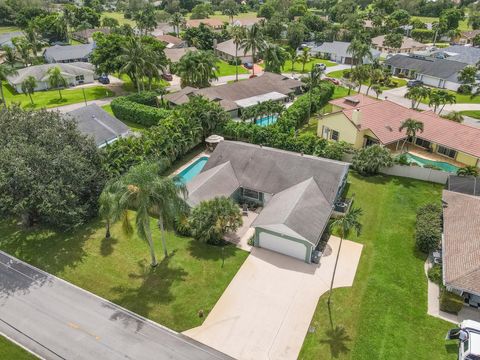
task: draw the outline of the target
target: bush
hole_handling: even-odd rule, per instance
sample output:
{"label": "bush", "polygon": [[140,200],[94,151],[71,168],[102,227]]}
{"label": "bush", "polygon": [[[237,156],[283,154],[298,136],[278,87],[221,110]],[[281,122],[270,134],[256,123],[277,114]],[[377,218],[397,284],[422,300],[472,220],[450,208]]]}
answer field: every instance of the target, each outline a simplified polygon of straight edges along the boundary
{"label": "bush", "polygon": [[458,87],[457,91],[459,94],[463,94],[468,95],[472,93],[472,87],[471,85],[463,84]]}
{"label": "bush", "polygon": [[188,217],[186,216],[182,216],[179,218],[174,220],[174,229],[176,233],[182,236],[190,237],[191,235],[191,229],[189,223]]}
{"label": "bush", "polygon": [[428,271],[428,276],[429,280],[441,286],[443,281],[442,278],[442,266],[439,264],[434,264]]}
{"label": "bush", "polygon": [[420,207],[417,212],[416,225],[416,246],[421,252],[428,253],[438,247],[441,239],[442,229],[442,221],[441,223],[442,210],[441,205],[436,203],[432,203]]}
{"label": "bush", "polygon": [[[132,101],[127,97],[117,97],[111,103],[111,107],[114,114],[117,118],[124,121],[128,121],[141,124],[147,126],[157,125],[160,121],[165,119],[169,116],[170,112],[169,110],[157,108]],[[139,95],[138,99],[146,100],[147,96]]]}
{"label": "bush", "polygon": [[402,154],[394,159],[394,162],[397,164],[404,166],[410,166],[411,164],[408,160],[406,154]]}
{"label": "bush", "polygon": [[445,288],[442,288],[440,295],[440,310],[443,311],[454,314],[458,314],[459,311],[463,308],[464,304],[464,299],[460,296],[451,292],[447,291]]}
{"label": "bush", "polygon": [[157,101],[158,95],[156,92],[152,91],[143,91],[139,93],[136,93],[126,96],[126,99],[133,102],[137,103],[154,107],[157,107],[158,103]]}
{"label": "bush", "polygon": [[367,147],[363,148],[355,152],[352,161],[352,167],[362,175],[373,175],[379,173],[381,167],[389,167],[393,165],[393,160],[388,149],[377,144]]}
{"label": "bush", "polygon": [[424,164],[423,167],[426,168],[436,170],[441,170],[443,169],[435,165],[431,164]]}

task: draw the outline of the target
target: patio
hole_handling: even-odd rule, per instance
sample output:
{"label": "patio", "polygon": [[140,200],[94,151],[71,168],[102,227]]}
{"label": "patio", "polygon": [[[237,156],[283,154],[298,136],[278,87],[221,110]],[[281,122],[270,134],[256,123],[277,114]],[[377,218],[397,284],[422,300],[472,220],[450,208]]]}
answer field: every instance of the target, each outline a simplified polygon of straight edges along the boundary
{"label": "patio", "polygon": [[396,156],[401,154],[405,152],[408,152],[414,155],[430,160],[435,161],[446,162],[455,166],[459,167],[463,167],[466,165],[453,159],[434,152],[428,150],[424,148],[413,144],[408,142],[405,145],[402,150],[403,141],[399,141],[385,146],[392,152],[392,156]]}

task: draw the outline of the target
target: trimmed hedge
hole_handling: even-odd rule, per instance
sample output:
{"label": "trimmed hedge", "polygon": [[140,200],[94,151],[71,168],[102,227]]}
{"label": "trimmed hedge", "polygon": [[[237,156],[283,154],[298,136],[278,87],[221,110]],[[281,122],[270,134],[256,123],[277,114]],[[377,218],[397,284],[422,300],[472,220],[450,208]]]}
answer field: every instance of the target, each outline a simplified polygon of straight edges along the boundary
{"label": "trimmed hedge", "polygon": [[428,271],[428,276],[429,280],[439,285],[442,285],[442,266],[438,264],[434,264]]}
{"label": "trimmed hedge", "polygon": [[139,93],[136,93],[126,96],[126,99],[133,102],[137,103],[154,107],[157,107],[158,103],[157,102],[158,95],[156,92],[152,91],[143,91]]}
{"label": "trimmed hedge", "polygon": [[127,97],[117,97],[111,103],[111,107],[114,114],[118,119],[132,122],[148,126],[152,126],[157,125],[161,121],[167,118],[170,114],[169,110],[159,108],[146,105],[132,101]]}
{"label": "trimmed hedge", "polygon": [[428,253],[438,247],[441,239],[442,229],[442,220],[441,222],[442,210],[440,204],[432,203],[420,207],[417,212],[416,233],[416,245],[419,250],[425,253]]}
{"label": "trimmed hedge", "polygon": [[440,310],[450,313],[454,314],[458,314],[459,311],[463,308],[464,304],[464,299],[460,296],[451,292],[447,291],[444,287],[441,291],[440,296]]}

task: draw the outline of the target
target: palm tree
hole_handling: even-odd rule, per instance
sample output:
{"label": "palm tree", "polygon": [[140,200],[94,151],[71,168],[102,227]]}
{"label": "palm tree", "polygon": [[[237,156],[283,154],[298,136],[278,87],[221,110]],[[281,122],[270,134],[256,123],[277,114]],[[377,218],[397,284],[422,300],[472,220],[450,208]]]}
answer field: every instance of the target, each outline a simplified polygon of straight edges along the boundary
{"label": "palm tree", "polygon": [[363,63],[363,59],[366,57],[371,59],[372,57],[371,51],[370,48],[370,44],[364,41],[357,39],[353,39],[347,49],[347,53],[350,53],[352,57],[351,69],[353,69],[353,65],[356,64],[361,64]]}
{"label": "palm tree", "polygon": [[440,93],[440,103],[442,106],[440,110],[439,109],[439,114],[442,113],[443,110],[446,104],[448,104],[452,105],[456,103],[456,98],[455,94],[449,92],[444,90],[439,90],[438,93]]}
{"label": "palm tree", "polygon": [[26,38],[30,46],[30,48],[34,57],[37,57],[38,52],[40,51],[43,45],[45,45],[45,41],[43,41],[39,35],[35,27],[32,23],[28,25],[28,26],[24,31],[25,38]]}
{"label": "palm tree", "polygon": [[343,240],[353,230],[356,232],[357,236],[360,234],[362,226],[359,219],[362,214],[361,208],[350,208],[344,216],[337,219],[333,221],[330,227],[333,229],[338,229],[340,236],[340,242],[337,254],[330,286],[330,290],[328,300],[328,304],[330,304],[335,276]]}
{"label": "palm tree", "polygon": [[421,122],[414,119],[409,118],[401,123],[399,130],[400,132],[405,129],[406,131],[406,137],[402,145],[401,151],[402,150],[403,150],[407,140],[410,138],[414,139],[418,131],[419,132],[423,132],[424,128],[424,124]]}
{"label": "palm tree", "polygon": [[306,64],[307,63],[310,61],[310,50],[306,47],[305,46],[302,50],[302,53],[298,56],[298,60],[302,63],[302,73],[304,73]]}
{"label": "palm tree", "polygon": [[270,43],[266,43],[264,48],[262,52],[263,53],[263,57],[265,64],[265,71],[276,73],[281,73],[282,68],[285,63],[286,58],[285,51],[279,46],[275,44]]}
{"label": "palm tree", "polygon": [[238,60],[239,62],[238,53],[239,45],[240,45],[242,41],[245,37],[245,28],[242,26],[235,25],[231,27],[229,32],[232,40],[235,45],[235,72],[236,76],[235,81],[238,81]]}
{"label": "palm tree", "polygon": [[181,13],[177,12],[173,14],[172,15],[170,19],[169,25],[171,25],[178,36],[179,36],[180,26],[184,25],[185,23],[185,19]]}
{"label": "palm tree", "polygon": [[450,111],[447,115],[443,116],[442,114],[442,117],[456,122],[461,123],[463,122],[464,118],[461,112],[457,111]]}
{"label": "palm tree", "polygon": [[383,92],[382,86],[379,84],[375,84],[371,86],[371,89],[375,92],[377,100],[379,98],[379,94],[380,96]]}
{"label": "palm tree", "polygon": [[114,186],[118,202],[118,209],[119,213],[123,214],[122,218],[123,228],[128,232],[130,227],[130,223],[128,215],[128,210],[132,210],[136,211],[135,220],[135,226],[138,236],[142,239],[147,241],[150,248],[151,262],[152,268],[158,264],[155,253],[154,246],[150,224],[151,217],[157,218],[157,225],[161,232],[161,238],[165,257],[168,256],[165,234],[165,226],[171,223],[175,217],[179,215],[185,211],[186,207],[185,203],[186,189],[182,184],[175,184],[172,178],[159,175],[165,170],[168,163],[164,161],[158,162],[145,162],[131,168]]}
{"label": "palm tree", "polygon": [[100,217],[106,221],[106,227],[105,238],[108,239],[111,237],[110,231],[111,225],[115,222],[120,219],[121,216],[127,214],[121,211],[119,205],[119,187],[118,189],[119,181],[115,182],[111,182],[107,184],[100,195],[99,200],[99,213]]}
{"label": "palm tree", "polygon": [[28,66],[31,61],[30,50],[31,52],[31,47],[27,40],[22,37],[12,38],[13,45],[14,45],[19,58],[20,59],[21,59],[25,67]]}
{"label": "palm tree", "polygon": [[4,54],[3,56],[4,58],[4,63],[10,65],[8,66],[13,67],[15,65],[17,58],[16,53],[14,48],[6,45],[4,45],[1,49]]}
{"label": "palm tree", "polygon": [[181,79],[181,87],[190,86],[200,88],[210,87],[210,81],[218,79],[216,71],[216,65],[219,59],[210,51],[201,51],[194,51],[196,52],[188,51],[175,66],[175,72]]}
{"label": "palm tree", "polygon": [[416,86],[414,87],[410,87],[404,97],[411,100],[412,104],[412,109],[416,109],[419,105],[422,100],[427,98],[429,97],[431,92],[430,89],[424,86]]}
{"label": "palm tree", "polygon": [[37,86],[37,83],[36,78],[30,75],[22,82],[21,87],[22,91],[24,94],[29,96],[32,105],[34,104],[32,96],[34,93]]}
{"label": "palm tree", "polygon": [[299,59],[297,52],[297,50],[293,48],[289,48],[288,53],[287,51],[288,58],[291,62],[291,72],[292,78],[294,73],[294,68],[295,64]]}
{"label": "palm tree", "polygon": [[479,171],[477,167],[473,166],[464,166],[466,167],[459,168],[457,171],[457,175],[460,176],[469,176],[478,177],[479,173]]}
{"label": "palm tree", "polygon": [[8,76],[16,75],[17,71],[11,67],[4,64],[0,64],[0,91],[1,99],[5,110],[7,107],[3,89],[3,81],[6,81]]}
{"label": "palm tree", "polygon": [[312,93],[313,89],[317,86],[322,76],[323,72],[323,71],[316,67],[312,67],[311,72],[310,70],[309,89],[309,99],[308,116],[306,120],[307,122],[310,120],[312,104]]}
{"label": "palm tree", "polygon": [[[245,38],[241,42],[241,46],[244,50],[244,55],[251,50],[253,63],[255,66],[256,56],[257,52],[262,50],[264,48],[265,42],[263,34],[261,29],[258,24],[253,24],[250,29],[246,30]],[[252,76],[255,76],[255,68],[253,65],[252,71]]]}
{"label": "palm tree", "polygon": [[61,88],[63,88],[67,86],[67,82],[65,78],[63,76],[61,70],[58,66],[49,69],[47,73],[48,73],[48,82],[50,87],[58,89],[59,94],[61,101],[63,98],[61,92]]}

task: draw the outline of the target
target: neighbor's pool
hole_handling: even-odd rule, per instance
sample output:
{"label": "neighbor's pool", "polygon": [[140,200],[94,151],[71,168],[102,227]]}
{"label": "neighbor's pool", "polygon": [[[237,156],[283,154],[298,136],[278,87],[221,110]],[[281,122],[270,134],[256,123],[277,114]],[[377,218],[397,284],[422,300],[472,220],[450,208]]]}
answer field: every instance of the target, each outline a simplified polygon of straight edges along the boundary
{"label": "neighbor's pool", "polygon": [[267,116],[256,120],[255,123],[260,126],[266,126],[274,124],[277,120],[278,116],[277,115],[273,115],[271,116]]}
{"label": "neighbor's pool", "polygon": [[195,176],[199,174],[205,165],[208,160],[208,157],[201,157],[195,161],[179,173],[175,178],[175,180],[184,184],[186,184],[192,180]]}
{"label": "neighbor's pool", "polygon": [[424,165],[433,165],[438,167],[447,172],[456,173],[459,168],[456,166],[446,162],[439,161],[435,161],[423,158],[407,152],[405,155],[406,155],[407,159],[410,163],[415,163],[420,166],[424,167]]}

